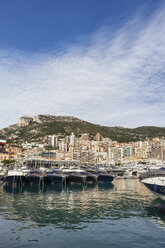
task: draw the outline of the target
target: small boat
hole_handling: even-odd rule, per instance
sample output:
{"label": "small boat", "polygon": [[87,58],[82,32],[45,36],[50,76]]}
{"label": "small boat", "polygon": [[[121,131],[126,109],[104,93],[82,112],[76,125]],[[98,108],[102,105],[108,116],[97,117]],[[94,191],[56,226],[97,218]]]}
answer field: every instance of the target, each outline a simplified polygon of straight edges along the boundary
{"label": "small boat", "polygon": [[35,171],[30,171],[27,175],[26,177],[29,183],[32,184],[30,183],[34,184],[32,183],[37,184],[46,184],[50,183],[48,176],[43,172],[38,170],[33,170]]}
{"label": "small boat", "polygon": [[97,177],[98,182],[112,182],[114,178],[114,176],[112,174],[108,173],[98,173],[97,176],[98,174],[98,179]]}
{"label": "small boat", "polygon": [[86,176],[86,182],[88,183],[89,182],[93,182],[93,183],[97,182],[97,180],[98,176],[86,171],[81,172],[79,173],[85,176]]}
{"label": "small boat", "polygon": [[153,170],[151,170],[149,169],[144,172],[140,173],[139,179],[142,180],[146,178],[153,177],[165,177],[165,172],[164,167],[159,169]]}
{"label": "small boat", "polygon": [[123,177],[125,179],[135,179],[139,178],[139,174],[137,169],[129,168],[131,169],[128,169],[124,172]]}
{"label": "small boat", "polygon": [[60,169],[65,176],[66,174],[66,182],[71,183],[85,183],[86,179],[86,176],[81,173],[84,173],[85,172],[84,169],[80,169],[79,167],[69,166],[71,167],[66,168],[68,167],[61,167]]}
{"label": "small boat", "polygon": [[67,182],[72,183],[85,183],[86,179],[86,176],[78,172],[68,172],[67,175]]}
{"label": "small boat", "polygon": [[149,177],[151,178],[146,178],[141,181],[149,190],[159,198],[163,200],[165,200],[165,177]]}
{"label": "small boat", "polygon": [[126,170],[126,168],[124,168],[116,166],[107,166],[106,169],[107,172],[110,173],[111,173],[116,176],[123,176]]}
{"label": "small boat", "polygon": [[24,184],[28,183],[28,181],[25,174],[22,171],[18,170],[10,170],[8,171],[6,176],[4,176],[3,181],[7,183],[8,184]]}
{"label": "small boat", "polygon": [[87,170],[87,171],[93,174],[97,175],[97,181],[100,182],[112,182],[114,178],[114,176],[112,174],[105,171],[104,171],[97,169],[91,169]]}
{"label": "small boat", "polygon": [[66,181],[66,177],[68,176],[61,174],[61,172],[56,170],[54,170],[47,172],[48,181],[49,179],[50,183],[54,184],[52,183],[65,183]]}

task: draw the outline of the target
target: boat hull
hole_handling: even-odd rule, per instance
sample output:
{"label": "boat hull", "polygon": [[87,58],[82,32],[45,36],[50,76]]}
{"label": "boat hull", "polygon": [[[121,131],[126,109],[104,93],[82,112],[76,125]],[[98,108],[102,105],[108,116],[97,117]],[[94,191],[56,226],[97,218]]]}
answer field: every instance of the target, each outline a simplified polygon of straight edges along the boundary
{"label": "boat hull", "polygon": [[114,178],[112,175],[102,174],[98,174],[98,179],[97,177],[98,182],[112,182]]}
{"label": "boat hull", "polygon": [[142,180],[142,183],[155,195],[159,198],[165,201],[165,177],[164,180],[161,177],[157,179],[156,177],[154,178],[149,178]]}
{"label": "boat hull", "polygon": [[160,186],[155,184],[151,184],[145,183],[143,184],[155,195],[159,198],[163,200],[165,200],[165,187],[164,186]]}
{"label": "boat hull", "polygon": [[91,174],[93,173],[85,172],[81,172],[80,174],[86,177],[85,180],[87,183],[93,183],[97,182],[97,175]]}
{"label": "boat hull", "polygon": [[93,175],[90,175],[86,176],[86,182],[93,182],[93,183],[97,182],[97,176]]}
{"label": "boat hull", "polygon": [[66,181],[66,176],[59,175],[53,174],[48,174],[47,176],[50,183],[52,184],[56,184],[57,182],[57,184],[61,183],[65,183]]}
{"label": "boat hull", "polygon": [[0,175],[0,180],[3,181],[4,180],[4,176],[2,175]]}
{"label": "boat hull", "polygon": [[97,181],[100,182],[112,182],[114,178],[114,176],[112,174],[102,171],[95,169],[88,169],[87,172],[91,173],[97,176]]}
{"label": "boat hull", "polygon": [[49,178],[46,176],[31,175],[26,177],[28,178],[27,179],[30,184],[46,184],[50,183]]}
{"label": "boat hull", "polygon": [[86,177],[80,174],[78,174],[74,173],[76,174],[72,173],[70,174],[68,174],[67,177],[67,182],[72,183],[85,183],[86,179]]}
{"label": "boat hull", "polygon": [[27,184],[28,182],[27,178],[25,177],[27,176],[22,176],[18,175],[14,176],[13,175],[11,176],[5,176],[3,180],[5,182],[8,184]]}

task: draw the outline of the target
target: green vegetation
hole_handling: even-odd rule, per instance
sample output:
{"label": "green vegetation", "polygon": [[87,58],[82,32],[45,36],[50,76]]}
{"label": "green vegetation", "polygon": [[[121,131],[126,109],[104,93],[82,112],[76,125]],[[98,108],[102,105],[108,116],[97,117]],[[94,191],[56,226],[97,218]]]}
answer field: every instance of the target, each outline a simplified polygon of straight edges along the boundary
{"label": "green vegetation", "polygon": [[15,160],[2,160],[2,163],[5,165],[11,165],[15,164]]}
{"label": "green vegetation", "polygon": [[27,141],[28,142],[39,142],[44,140],[47,135],[59,134],[61,136],[70,135],[73,131],[78,138],[82,133],[90,133],[92,139],[98,132],[105,138],[109,138],[115,141],[122,142],[127,142],[143,140],[147,138],[161,137],[165,137],[165,128],[156,127],[150,126],[145,126],[132,129],[128,128],[116,127],[112,127],[102,126],[90,123],[84,121],[82,122],[78,121],[74,122],[68,121],[46,121],[42,123],[31,122],[28,126],[24,127],[20,127],[16,125],[14,128],[6,128],[0,131],[0,137],[6,138],[8,143],[14,143],[18,145],[23,142]]}

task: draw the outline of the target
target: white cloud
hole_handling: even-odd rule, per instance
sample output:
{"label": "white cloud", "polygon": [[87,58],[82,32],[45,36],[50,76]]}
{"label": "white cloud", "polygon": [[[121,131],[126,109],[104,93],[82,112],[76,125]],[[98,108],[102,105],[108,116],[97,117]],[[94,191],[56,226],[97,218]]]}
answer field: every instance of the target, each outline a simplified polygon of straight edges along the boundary
{"label": "white cloud", "polygon": [[152,17],[146,20],[137,16],[124,24],[121,28],[113,33],[110,29],[104,28],[91,37],[88,47],[78,46],[73,44],[67,51],[60,54],[51,53],[45,54],[38,54],[32,56],[18,52],[4,51],[0,50],[0,128],[17,122],[19,117],[25,115],[33,116],[39,114],[72,115],[94,123],[132,127],[143,125],[151,125],[164,126],[165,118],[165,76],[165,24],[164,7],[158,11]]}

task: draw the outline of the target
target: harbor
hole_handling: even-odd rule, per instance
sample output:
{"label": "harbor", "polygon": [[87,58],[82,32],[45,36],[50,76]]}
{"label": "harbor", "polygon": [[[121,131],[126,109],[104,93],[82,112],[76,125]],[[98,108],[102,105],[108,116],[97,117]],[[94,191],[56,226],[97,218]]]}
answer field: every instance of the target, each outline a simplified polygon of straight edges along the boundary
{"label": "harbor", "polygon": [[90,184],[86,185],[78,184],[68,184],[48,185],[37,187],[34,185],[19,186],[12,188],[11,185],[0,184],[0,213],[1,247],[5,248],[22,247],[45,247],[49,241],[49,247],[53,248],[56,243],[56,247],[70,247],[74,246],[83,247],[88,247],[113,246],[125,248],[129,246],[136,247],[140,247],[144,248],[149,247],[162,247],[165,241],[165,216],[157,211],[154,206],[162,201],[157,198],[137,179],[116,179],[110,184]]}
{"label": "harbor", "polygon": [[83,0],[37,0],[33,1],[21,0],[1,0],[0,5],[0,113],[0,248],[144,248],[163,248],[165,243],[165,96],[165,47],[165,0]]}
{"label": "harbor", "polygon": [[[1,163],[0,170],[0,217],[1,243],[3,248],[9,248],[25,246],[31,248],[38,246],[43,248],[49,243],[50,248],[53,248],[55,243],[59,247],[71,247],[74,245],[81,248],[86,247],[114,246],[125,248],[129,246],[145,248],[148,247],[162,247],[165,241],[165,205],[164,201],[165,191],[165,167],[163,162],[152,164],[147,161],[142,163],[129,161],[120,166],[109,164],[95,164],[73,160],[68,161],[64,160],[57,160],[48,158],[28,156],[30,157],[15,160],[15,162]],[[154,235],[156,232],[156,239]]]}

